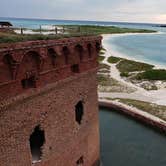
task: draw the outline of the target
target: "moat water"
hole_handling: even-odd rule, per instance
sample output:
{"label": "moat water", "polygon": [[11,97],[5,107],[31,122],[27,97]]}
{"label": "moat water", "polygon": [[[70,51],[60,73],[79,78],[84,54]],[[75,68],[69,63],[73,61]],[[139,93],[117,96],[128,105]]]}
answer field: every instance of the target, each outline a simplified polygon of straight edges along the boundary
{"label": "moat water", "polygon": [[159,133],[148,127],[125,116],[105,108],[100,108],[100,125],[101,153],[102,165],[105,166],[166,166],[166,136]]}

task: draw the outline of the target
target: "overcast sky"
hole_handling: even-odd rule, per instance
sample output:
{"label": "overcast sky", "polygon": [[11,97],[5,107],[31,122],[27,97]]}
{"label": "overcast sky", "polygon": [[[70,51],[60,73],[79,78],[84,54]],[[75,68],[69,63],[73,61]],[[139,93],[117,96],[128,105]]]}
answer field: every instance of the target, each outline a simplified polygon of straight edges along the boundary
{"label": "overcast sky", "polygon": [[112,21],[116,21],[139,22],[145,22],[162,23],[166,23],[166,0],[0,0],[0,17],[10,17],[33,18],[38,18],[59,19],[82,20],[91,20]]}

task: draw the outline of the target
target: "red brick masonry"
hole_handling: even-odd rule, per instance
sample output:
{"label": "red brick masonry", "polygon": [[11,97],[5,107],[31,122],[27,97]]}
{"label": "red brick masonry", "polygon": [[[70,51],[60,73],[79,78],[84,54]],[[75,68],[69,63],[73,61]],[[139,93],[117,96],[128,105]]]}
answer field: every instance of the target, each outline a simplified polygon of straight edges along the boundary
{"label": "red brick masonry", "polygon": [[[17,43],[0,46],[0,166],[29,166],[33,165],[38,166],[90,166],[99,164],[99,140],[98,117],[97,85],[96,74],[98,65],[97,60],[98,54],[101,47],[101,36],[94,37],[82,37],[43,41],[33,41]],[[30,138],[38,125],[44,134],[44,143],[41,148],[41,156],[37,163],[33,163],[30,142]],[[81,122],[76,121],[76,105],[80,102],[82,103],[83,111]]]}

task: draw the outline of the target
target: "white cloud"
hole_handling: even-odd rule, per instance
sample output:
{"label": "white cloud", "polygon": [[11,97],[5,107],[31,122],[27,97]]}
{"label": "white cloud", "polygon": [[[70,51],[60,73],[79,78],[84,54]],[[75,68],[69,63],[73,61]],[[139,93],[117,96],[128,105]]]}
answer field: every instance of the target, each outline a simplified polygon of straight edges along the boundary
{"label": "white cloud", "polygon": [[165,17],[166,11],[166,0],[27,0],[0,0],[0,16],[15,17],[28,17],[32,18],[32,17],[60,19],[74,19],[81,20],[79,19],[90,20],[95,20],[116,21],[121,21],[144,22],[158,22],[165,23],[166,21]]}

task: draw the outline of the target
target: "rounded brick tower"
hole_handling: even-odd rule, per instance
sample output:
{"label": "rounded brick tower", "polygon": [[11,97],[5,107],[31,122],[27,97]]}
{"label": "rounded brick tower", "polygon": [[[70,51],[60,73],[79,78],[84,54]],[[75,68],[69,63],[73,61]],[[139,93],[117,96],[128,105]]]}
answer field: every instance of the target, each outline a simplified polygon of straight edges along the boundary
{"label": "rounded brick tower", "polygon": [[97,59],[101,46],[101,36],[90,36],[88,37],[81,37],[42,41],[33,41],[9,44],[0,46],[0,166],[95,166],[99,165],[99,130],[98,113],[97,86],[96,75],[98,66]]}

